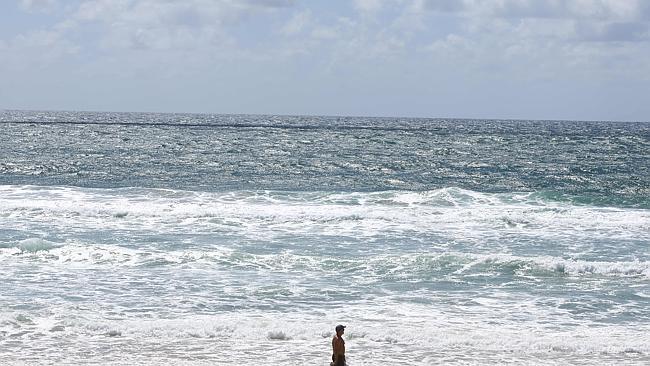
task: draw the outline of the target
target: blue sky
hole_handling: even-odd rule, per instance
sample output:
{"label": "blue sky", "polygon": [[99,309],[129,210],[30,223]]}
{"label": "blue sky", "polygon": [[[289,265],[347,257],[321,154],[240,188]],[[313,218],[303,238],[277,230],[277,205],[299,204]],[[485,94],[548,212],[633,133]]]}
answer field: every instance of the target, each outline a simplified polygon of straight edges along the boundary
{"label": "blue sky", "polygon": [[25,109],[337,115],[493,118],[610,120],[650,121],[650,1],[642,0],[178,0],[23,0],[0,2],[0,109]]}

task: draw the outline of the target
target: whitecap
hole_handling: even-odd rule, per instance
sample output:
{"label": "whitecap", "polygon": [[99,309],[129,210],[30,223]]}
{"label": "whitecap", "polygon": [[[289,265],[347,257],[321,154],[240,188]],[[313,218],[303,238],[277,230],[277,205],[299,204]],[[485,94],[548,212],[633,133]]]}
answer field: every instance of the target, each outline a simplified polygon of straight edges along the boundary
{"label": "whitecap", "polygon": [[285,332],[281,331],[269,331],[267,335],[267,338],[271,340],[291,340],[291,337],[286,334]]}
{"label": "whitecap", "polygon": [[54,248],[56,248],[59,246],[55,243],[43,239],[37,238],[31,238],[23,240],[18,243],[17,247],[23,252],[33,253],[43,251],[48,251]]}

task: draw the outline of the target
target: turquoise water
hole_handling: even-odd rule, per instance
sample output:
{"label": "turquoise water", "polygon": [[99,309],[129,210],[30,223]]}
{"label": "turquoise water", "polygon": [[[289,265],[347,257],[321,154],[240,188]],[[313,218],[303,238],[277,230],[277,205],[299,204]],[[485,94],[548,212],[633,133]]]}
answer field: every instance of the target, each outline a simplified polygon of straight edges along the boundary
{"label": "turquoise water", "polygon": [[0,309],[0,363],[5,364],[258,364],[326,365],[334,324],[345,323],[349,365],[406,364],[647,364],[650,358],[650,123],[543,121],[449,120],[113,113],[15,112],[0,112]]}

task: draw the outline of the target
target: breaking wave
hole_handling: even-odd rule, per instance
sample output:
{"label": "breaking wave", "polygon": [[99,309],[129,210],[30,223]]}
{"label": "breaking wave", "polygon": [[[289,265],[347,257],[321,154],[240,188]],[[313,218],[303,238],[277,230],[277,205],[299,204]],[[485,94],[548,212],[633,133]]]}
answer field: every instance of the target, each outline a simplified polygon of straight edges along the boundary
{"label": "breaking wave", "polygon": [[237,191],[217,193],[151,189],[90,189],[65,187],[47,188],[28,186],[0,186],[0,216],[8,219],[38,221],[66,229],[81,225],[98,229],[141,229],[161,232],[178,231],[188,227],[199,230],[234,232],[246,232],[251,236],[265,231],[355,235],[372,236],[389,232],[406,234],[445,231],[484,232],[488,230],[504,230],[528,232],[543,236],[560,233],[596,236],[606,230],[607,235],[634,238],[650,238],[650,214],[647,210],[586,206],[546,200],[537,193],[488,194],[454,188],[422,192],[399,191],[334,193],[322,192]]}
{"label": "breaking wave", "polygon": [[8,259],[15,255],[28,256],[34,260],[65,265],[73,263],[81,264],[126,267],[144,267],[209,266],[213,268],[231,269],[266,270],[282,272],[294,272],[313,271],[323,273],[343,271],[348,274],[377,279],[412,280],[428,280],[446,276],[501,273],[514,276],[525,275],[541,277],[562,275],[573,276],[599,275],[608,276],[633,276],[650,277],[650,261],[594,261],[545,256],[517,256],[506,254],[474,254],[454,252],[445,252],[434,254],[372,255],[342,258],[334,256],[302,255],[289,253],[257,254],[219,247],[208,250],[147,251],[110,245],[80,244],[59,245],[39,239],[28,239],[9,247],[0,248],[0,258]]}

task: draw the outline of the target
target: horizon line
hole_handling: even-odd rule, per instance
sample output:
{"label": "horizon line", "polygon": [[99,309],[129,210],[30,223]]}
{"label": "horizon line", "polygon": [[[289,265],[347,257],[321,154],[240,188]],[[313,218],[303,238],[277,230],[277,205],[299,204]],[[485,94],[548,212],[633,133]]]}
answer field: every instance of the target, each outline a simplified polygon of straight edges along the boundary
{"label": "horizon line", "polygon": [[[645,121],[641,120],[620,120],[598,119],[572,119],[546,118],[534,118],[530,119],[509,117],[505,118],[500,118],[490,117],[486,118],[470,117],[434,117],[412,116],[380,116],[358,115],[318,114],[297,114],[275,113],[230,113],[208,112],[171,112],[149,111],[114,111],[106,110],[40,109],[0,108],[0,113],[5,112],[43,112],[66,113],[107,113],[127,114],[129,113],[138,114],[197,115],[210,116],[208,115],[221,116],[250,116],[299,117],[352,118],[385,119],[437,120],[458,120],[481,121],[510,121],[514,122],[519,121],[542,122],[581,122],[596,123],[600,122],[623,123],[650,123],[650,120]],[[79,124],[83,122],[45,121],[36,121],[32,122],[28,121],[0,121],[0,123],[69,123]],[[117,124],[145,124],[143,123],[114,123]],[[108,124],[106,123],[95,123],[98,124]]]}

